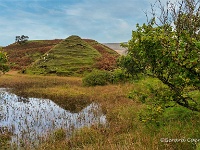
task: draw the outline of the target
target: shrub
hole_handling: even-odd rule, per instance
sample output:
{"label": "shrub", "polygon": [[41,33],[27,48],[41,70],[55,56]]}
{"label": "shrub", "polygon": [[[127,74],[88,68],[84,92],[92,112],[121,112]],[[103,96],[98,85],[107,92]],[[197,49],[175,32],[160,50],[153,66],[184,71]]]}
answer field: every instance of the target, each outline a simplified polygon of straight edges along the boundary
{"label": "shrub", "polygon": [[112,72],[112,83],[116,83],[128,81],[126,80],[130,79],[130,76],[126,73],[124,69],[118,68],[116,69]]}
{"label": "shrub", "polygon": [[83,85],[88,86],[104,85],[108,84],[111,80],[111,73],[107,71],[95,70],[92,71],[92,72],[87,75],[83,78]]}

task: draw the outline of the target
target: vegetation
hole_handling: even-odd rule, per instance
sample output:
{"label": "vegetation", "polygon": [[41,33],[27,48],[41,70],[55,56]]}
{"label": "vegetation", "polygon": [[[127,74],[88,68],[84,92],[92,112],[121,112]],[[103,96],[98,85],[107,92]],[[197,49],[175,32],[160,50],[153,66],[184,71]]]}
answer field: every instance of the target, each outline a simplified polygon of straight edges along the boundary
{"label": "vegetation", "polygon": [[[184,149],[189,150],[200,150],[200,115],[199,111],[200,107],[200,86],[199,69],[200,71],[199,21],[199,3],[194,0],[184,0],[178,3],[179,7],[170,3],[166,6],[162,6],[161,1],[157,0],[161,10],[161,16],[157,18],[152,7],[153,18],[149,20],[148,24],[138,25],[136,31],[133,31],[132,39],[125,45],[128,49],[128,54],[119,58],[120,65],[117,69],[117,59],[118,55],[109,48],[102,45],[95,41],[86,39],[84,40],[77,36],[71,36],[57,44],[52,48],[42,54],[38,54],[35,60],[23,66],[28,67],[24,71],[31,74],[19,74],[11,72],[1,76],[0,87],[10,88],[8,89],[19,96],[26,97],[48,98],[52,100],[64,109],[77,113],[89,104],[93,102],[100,104],[106,117],[106,125],[95,124],[90,127],[84,127],[74,131],[69,137],[63,128],[54,131],[45,141],[41,140],[35,148],[39,150],[50,149],[54,150],[61,149],[138,149],[146,150],[163,149],[180,150]],[[8,142],[11,137],[11,133],[4,132],[0,132],[0,148],[10,149]],[[18,146],[22,149],[32,149],[27,143],[23,143]],[[44,41],[28,41],[26,46],[31,47],[31,43],[38,42],[44,44]],[[85,72],[84,77],[72,77],[72,76]],[[31,75],[33,74],[44,74],[47,76]],[[60,76],[49,76],[47,75],[54,74]],[[27,57],[33,58],[33,53]],[[9,45],[10,48],[16,45]],[[59,77],[64,75],[69,77]],[[5,50],[12,51],[4,48]]]}
{"label": "vegetation", "polygon": [[101,55],[101,56],[96,58],[96,63],[94,65],[96,69],[105,70],[112,70],[116,68],[117,68],[117,62],[116,64],[118,57],[119,59],[119,54],[115,51],[106,46],[101,44],[96,41],[89,39],[84,39],[84,41],[85,41],[91,46],[97,50]]}
{"label": "vegetation", "polygon": [[3,50],[8,53],[9,61],[12,65],[11,64],[11,69],[19,70],[23,73],[38,74],[52,74],[62,76],[67,76],[78,75],[83,74],[86,70],[86,72],[90,72],[94,68],[105,70],[112,70],[117,67],[116,59],[120,56],[115,51],[101,44],[96,41],[88,39],[82,39],[77,36],[71,36],[64,40],[40,40],[28,41],[24,44],[20,45],[15,43],[5,47],[3,47]]}
{"label": "vegetation", "polygon": [[94,58],[100,56],[100,53],[94,49],[81,39],[80,37],[76,36],[70,36],[59,44],[58,44],[52,49],[47,53],[44,56],[44,57],[36,61],[28,70],[29,71],[36,74],[55,74],[63,76],[68,76],[80,73],[91,68],[94,62]]}
{"label": "vegetation", "polygon": [[19,44],[23,44],[28,41],[29,37],[24,35],[20,36],[16,36],[15,42]]}
{"label": "vegetation", "polygon": [[132,74],[137,74],[142,73],[146,75],[149,75],[160,80],[165,86],[161,89],[154,89],[150,90],[158,97],[154,97],[150,100],[156,99],[156,107],[160,107],[163,109],[170,107],[172,107],[177,104],[187,108],[194,111],[200,111],[200,99],[193,97],[192,94],[194,92],[199,92],[200,88],[200,63],[199,30],[199,24],[200,20],[199,15],[200,12],[199,7],[199,2],[183,0],[182,2],[178,3],[178,11],[175,5],[171,3],[167,3],[167,8],[164,6],[162,6],[160,0],[161,15],[158,19],[154,15],[147,25],[145,23],[141,26],[137,25],[137,30],[132,32],[132,39],[128,43],[128,55],[122,59],[122,65]]}
{"label": "vegetation", "polygon": [[[150,83],[154,87],[160,88],[165,85],[159,80],[152,78],[147,78],[136,81],[132,83],[125,83],[116,85],[112,84],[101,86],[90,87],[86,86],[82,86],[82,80],[78,77],[67,77],[45,76],[37,76],[17,74],[10,74],[1,76],[0,85],[2,87],[12,87],[12,91],[18,95],[24,96],[49,98],[51,99],[62,107],[71,111],[77,112],[93,101],[99,103],[107,117],[107,126],[94,125],[90,128],[86,127],[79,130],[73,133],[72,137],[64,138],[66,133],[59,129],[52,134],[46,142],[42,142],[37,149],[115,149],[163,149],[189,149],[194,150],[199,148],[199,143],[194,141],[192,142],[188,142],[191,139],[198,139],[200,131],[199,122],[200,118],[199,114],[179,106],[174,107],[166,110],[162,116],[157,118],[157,122],[159,122],[159,126],[153,122],[145,122],[143,115],[149,115],[150,113],[146,111],[146,104],[141,101],[140,96],[142,95],[129,91],[138,91],[149,96],[150,92],[148,87]],[[185,142],[161,142],[160,138],[166,138],[163,140],[177,139],[189,140]],[[196,93],[195,96],[200,97],[200,93]],[[85,99],[87,103],[83,103]],[[82,97],[84,99],[78,99]],[[72,108],[76,108],[73,111]]]}
{"label": "vegetation", "polygon": [[20,45],[15,43],[7,46],[5,47],[3,47],[3,51],[5,51],[9,57],[8,58],[9,63],[11,63],[11,69],[18,70],[24,70],[32,63],[41,57],[47,52],[54,46],[60,42],[62,41],[60,40],[35,40],[33,41],[27,41],[26,44],[24,44]]}
{"label": "vegetation", "polygon": [[[82,74],[86,71],[90,71],[94,68],[96,68],[110,70],[116,67],[116,60],[119,55],[117,55],[117,53],[112,50],[107,48],[100,44],[92,40],[84,40],[77,36],[71,36],[67,38],[43,55],[43,57],[37,60],[33,63],[31,67],[27,68],[26,72],[28,73],[37,74],[55,74],[61,76],[67,76],[78,75]],[[96,44],[97,46],[98,44],[101,49],[95,48]],[[85,41],[93,41],[93,44],[89,43]],[[104,69],[102,66],[105,66]],[[101,64],[101,67],[100,65],[97,64]]]}
{"label": "vegetation", "polygon": [[124,69],[118,68],[119,69],[115,69],[112,71],[99,70],[95,69],[90,73],[84,76],[82,82],[83,80],[83,85],[88,86],[92,86],[101,85],[101,86],[109,84],[113,84],[120,83],[124,82],[129,81],[132,79],[132,76],[129,76]]}
{"label": "vegetation", "polygon": [[[8,149],[10,146],[9,142],[11,139],[11,133],[8,133],[10,132],[6,130],[8,129],[3,129],[3,127],[1,127],[0,136],[0,145],[1,149]],[[5,130],[4,131],[4,132],[1,131]]]}
{"label": "vegetation", "polygon": [[9,71],[8,58],[7,54],[4,52],[0,51],[0,73],[1,71],[4,75],[6,71],[7,73]]}
{"label": "vegetation", "polygon": [[111,79],[111,74],[108,72],[107,71],[93,70],[92,72],[87,75],[83,78],[83,84],[86,86],[92,86],[101,85],[105,85],[109,83]]}

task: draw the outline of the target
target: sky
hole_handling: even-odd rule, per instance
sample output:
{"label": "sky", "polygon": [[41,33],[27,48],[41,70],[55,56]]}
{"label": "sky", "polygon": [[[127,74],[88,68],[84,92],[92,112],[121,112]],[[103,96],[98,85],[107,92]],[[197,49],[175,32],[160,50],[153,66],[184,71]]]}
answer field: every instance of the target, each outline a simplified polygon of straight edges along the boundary
{"label": "sky", "polygon": [[137,23],[142,24],[146,22],[146,17],[144,11],[151,11],[151,5],[157,0],[88,0],[0,0],[0,46],[5,46],[15,42],[15,37],[22,35],[29,36],[29,40],[54,39],[64,39],[72,35],[77,35],[82,38],[93,39],[101,43],[117,43],[126,42],[131,39],[132,30],[134,30]]}

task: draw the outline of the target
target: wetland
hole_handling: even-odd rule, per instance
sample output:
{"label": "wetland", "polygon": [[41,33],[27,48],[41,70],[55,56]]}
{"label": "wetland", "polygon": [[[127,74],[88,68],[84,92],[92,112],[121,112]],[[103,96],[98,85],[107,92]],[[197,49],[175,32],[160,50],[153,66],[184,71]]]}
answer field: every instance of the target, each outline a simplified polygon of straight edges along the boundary
{"label": "wetland", "polygon": [[40,143],[39,139],[47,137],[49,133],[50,133],[58,129],[64,129],[69,137],[73,130],[86,126],[88,127],[92,125],[97,123],[104,124],[106,123],[106,116],[103,114],[101,109],[98,104],[92,103],[77,113],[72,113],[69,111],[62,108],[49,99],[33,98],[25,98],[14,94],[9,92],[8,93],[9,89],[0,88],[0,122],[1,132],[8,131],[12,134],[11,139],[11,143],[17,144],[17,145],[21,142],[28,144],[28,143],[35,144]]}

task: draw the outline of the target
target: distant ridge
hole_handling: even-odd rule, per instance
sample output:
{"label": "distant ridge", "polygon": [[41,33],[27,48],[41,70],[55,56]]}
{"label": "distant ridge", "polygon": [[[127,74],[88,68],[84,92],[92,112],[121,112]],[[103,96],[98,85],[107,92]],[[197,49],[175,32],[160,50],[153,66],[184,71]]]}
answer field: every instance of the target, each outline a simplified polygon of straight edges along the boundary
{"label": "distant ridge", "polygon": [[123,47],[121,47],[121,43],[101,43],[104,45],[118,52],[119,54],[124,55],[126,54],[127,49]]}

